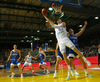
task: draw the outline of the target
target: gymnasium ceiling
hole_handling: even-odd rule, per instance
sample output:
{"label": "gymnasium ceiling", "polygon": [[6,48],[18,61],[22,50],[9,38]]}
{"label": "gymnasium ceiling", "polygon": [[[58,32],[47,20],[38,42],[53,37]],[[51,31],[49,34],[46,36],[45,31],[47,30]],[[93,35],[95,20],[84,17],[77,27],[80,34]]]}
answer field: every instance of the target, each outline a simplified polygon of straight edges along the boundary
{"label": "gymnasium ceiling", "polygon": [[[54,33],[54,30],[51,28],[47,28],[45,25],[46,22],[41,13],[41,9],[45,7],[48,8],[51,6],[51,3],[47,3],[41,2],[38,0],[0,0],[0,43],[14,43],[29,42],[33,42],[37,43],[44,42],[51,42],[56,39],[55,38],[54,34],[52,34],[52,32]],[[72,28],[75,29],[76,33],[79,29],[79,27],[77,27],[81,24],[85,24],[83,23],[86,19],[88,22],[88,27],[86,28],[92,27],[92,26],[100,23],[100,19],[96,20],[93,18],[97,17],[95,16],[100,17],[100,0],[81,0],[82,2],[82,6],[81,8],[77,8],[68,6],[64,6],[62,10],[63,11],[65,15],[61,18],[66,22],[68,28]],[[48,17],[54,21],[55,19],[56,21],[59,16],[55,15],[51,16],[52,11],[49,11],[48,16]]]}

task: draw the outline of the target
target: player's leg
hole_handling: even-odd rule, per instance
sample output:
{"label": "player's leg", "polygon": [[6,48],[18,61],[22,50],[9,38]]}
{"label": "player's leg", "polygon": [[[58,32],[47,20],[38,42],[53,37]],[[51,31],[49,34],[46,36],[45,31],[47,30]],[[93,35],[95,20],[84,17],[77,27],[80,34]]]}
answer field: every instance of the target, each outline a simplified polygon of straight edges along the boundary
{"label": "player's leg", "polygon": [[12,76],[10,77],[13,78],[15,74],[13,71],[14,65],[15,64],[11,63],[11,69],[10,67],[11,73]]}
{"label": "player's leg", "polygon": [[46,73],[46,68],[45,70],[42,66],[43,64],[43,60],[41,60],[41,62],[39,64],[39,68],[45,71],[42,73]]}
{"label": "player's leg", "polygon": [[79,75],[79,74],[76,69],[75,64],[74,66],[73,59],[75,58],[75,54],[78,55],[76,53],[69,49],[69,54],[70,52],[69,56],[68,56],[71,67],[73,67],[74,71],[75,71],[75,75]]}
{"label": "player's leg", "polygon": [[88,64],[88,66],[91,66],[91,64],[82,54],[76,47],[72,50],[75,52]]}
{"label": "player's leg", "polygon": [[21,68],[19,61],[17,65],[19,69],[19,71],[21,74],[21,78],[23,78],[23,76]]}
{"label": "player's leg", "polygon": [[46,74],[50,73],[46,65],[46,61],[43,61],[43,65],[46,70]]}
{"label": "player's leg", "polygon": [[68,69],[68,74],[66,80],[70,80],[70,71]]}
{"label": "player's leg", "polygon": [[80,56],[90,67],[91,64],[82,54],[75,46],[69,39],[69,38],[65,41],[67,41],[65,44],[66,46],[70,48]]}
{"label": "player's leg", "polygon": [[63,56],[64,59],[66,64],[67,64],[68,68],[68,70],[70,70],[73,77],[74,75],[74,73],[72,67],[70,65],[66,55],[66,46],[64,44],[63,42],[63,44],[59,44],[60,51]]}
{"label": "player's leg", "polygon": [[39,68],[43,70],[45,69],[41,66],[43,65],[39,65]]}
{"label": "player's leg", "polygon": [[57,59],[55,67],[55,72],[53,77],[56,77],[57,73],[56,75],[58,69],[59,61],[62,59],[59,57],[57,57]]}
{"label": "player's leg", "polygon": [[63,68],[62,59],[60,57],[59,64],[59,68],[63,69],[61,68]]}
{"label": "player's leg", "polygon": [[25,68],[28,64],[28,61],[27,63],[26,61],[21,69],[23,72],[24,66]]}
{"label": "player's leg", "polygon": [[21,74],[21,78],[23,78],[22,69],[21,71],[20,61],[17,61],[16,63],[19,69],[19,71]]}
{"label": "player's leg", "polygon": [[21,68],[22,72],[25,66],[23,65],[23,67]]}
{"label": "player's leg", "polygon": [[29,63],[29,67],[30,65],[32,69],[32,73],[35,74],[34,69],[32,63]]}
{"label": "player's leg", "polygon": [[66,64],[68,65],[68,70],[71,71],[72,76],[74,76],[74,73],[72,67],[71,67],[68,59],[67,58],[66,53],[62,53],[64,59]]}
{"label": "player's leg", "polygon": [[84,61],[80,56],[79,59],[81,62],[83,66],[85,72],[85,76],[90,77],[94,77],[88,73],[86,64],[85,63]]}

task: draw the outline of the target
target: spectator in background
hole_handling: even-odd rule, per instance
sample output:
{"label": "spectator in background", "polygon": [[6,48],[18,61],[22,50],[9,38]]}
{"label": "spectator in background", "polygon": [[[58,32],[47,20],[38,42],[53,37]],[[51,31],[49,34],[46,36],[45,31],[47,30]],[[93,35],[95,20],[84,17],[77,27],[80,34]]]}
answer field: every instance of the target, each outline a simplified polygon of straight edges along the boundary
{"label": "spectator in background", "polygon": [[98,50],[97,54],[98,56],[98,66],[100,63],[100,45],[99,43]]}

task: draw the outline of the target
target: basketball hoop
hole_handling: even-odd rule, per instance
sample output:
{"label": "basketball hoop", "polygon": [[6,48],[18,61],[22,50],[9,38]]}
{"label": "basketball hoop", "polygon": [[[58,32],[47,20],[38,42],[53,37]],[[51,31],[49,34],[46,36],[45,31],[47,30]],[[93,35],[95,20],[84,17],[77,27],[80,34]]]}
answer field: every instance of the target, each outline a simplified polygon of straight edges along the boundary
{"label": "basketball hoop", "polygon": [[61,8],[62,10],[63,5],[60,5],[52,3],[52,5],[51,5],[55,12],[56,15],[57,13],[57,15],[62,13]]}

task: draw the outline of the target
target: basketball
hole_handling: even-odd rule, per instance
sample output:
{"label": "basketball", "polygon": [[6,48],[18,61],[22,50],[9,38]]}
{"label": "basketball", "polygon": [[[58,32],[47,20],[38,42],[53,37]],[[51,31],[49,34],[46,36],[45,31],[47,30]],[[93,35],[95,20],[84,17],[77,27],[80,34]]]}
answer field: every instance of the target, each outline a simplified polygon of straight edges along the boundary
{"label": "basketball", "polygon": [[47,27],[51,27],[51,26],[47,21],[46,25]]}
{"label": "basketball", "polygon": [[45,15],[48,13],[48,10],[45,8],[42,9],[42,14]]}

